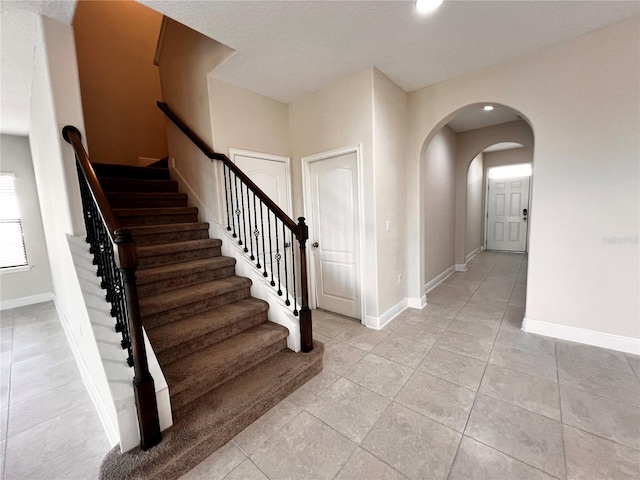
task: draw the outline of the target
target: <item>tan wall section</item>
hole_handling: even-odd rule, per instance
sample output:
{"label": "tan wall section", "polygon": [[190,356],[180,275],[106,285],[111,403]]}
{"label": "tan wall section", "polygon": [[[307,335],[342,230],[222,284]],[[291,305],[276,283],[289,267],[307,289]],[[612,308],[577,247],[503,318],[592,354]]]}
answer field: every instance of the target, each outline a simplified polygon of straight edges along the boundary
{"label": "tan wall section", "polygon": [[235,148],[290,157],[291,149],[289,138],[289,120],[288,105],[269,98],[232,85],[209,76],[208,80],[210,105],[214,142],[214,148],[217,152],[227,154],[229,148]]}
{"label": "tan wall section", "polygon": [[467,175],[466,217],[465,259],[472,252],[480,247],[484,244],[483,218],[484,180],[484,170],[483,166],[484,154],[480,154],[470,163]]}
{"label": "tan wall section", "polygon": [[379,71],[374,68],[374,153],[375,159],[376,223],[378,270],[378,297],[379,315],[383,314],[406,298],[406,226],[404,220],[406,209],[406,191],[403,187],[406,183],[406,158],[405,151],[407,132],[407,94],[391,80]]}
{"label": "tan wall section", "polygon": [[160,82],[157,68],[153,62],[162,15],[134,1],[83,1],[78,2],[74,22],[74,32],[78,58],[78,64],[86,131],[86,141],[91,159],[95,162],[138,165],[138,157],[162,158],[168,153],[162,113],[156,107],[155,102],[161,99]]}
{"label": "tan wall section", "polygon": [[446,125],[436,134],[428,145],[422,156],[422,183],[424,187],[424,210],[425,214],[423,219],[425,234],[425,284],[429,282],[454,265],[455,215],[455,189],[457,146],[457,134]]}

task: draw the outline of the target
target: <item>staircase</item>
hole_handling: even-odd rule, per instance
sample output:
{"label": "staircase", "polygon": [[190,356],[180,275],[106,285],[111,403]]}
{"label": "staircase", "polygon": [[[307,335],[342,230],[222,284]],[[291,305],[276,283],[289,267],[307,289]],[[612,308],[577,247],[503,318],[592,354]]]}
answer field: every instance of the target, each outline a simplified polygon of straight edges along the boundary
{"label": "staircase", "polygon": [[142,321],[169,386],[174,426],[163,433],[163,442],[145,453],[138,449],[121,454],[116,446],[106,457],[101,468],[101,478],[177,478],[199,463],[265,412],[321,370],[323,346],[316,343],[311,353],[294,353],[286,348],[287,329],[267,320],[268,304],[250,296],[251,280],[235,275],[235,259],[221,256],[221,239],[209,239],[207,223],[198,222],[198,208],[189,207],[187,195],[178,192],[178,183],[171,180],[166,163],[147,167],[100,164],[92,164],[113,211],[121,225],[130,229],[136,242],[139,265],[136,275]]}

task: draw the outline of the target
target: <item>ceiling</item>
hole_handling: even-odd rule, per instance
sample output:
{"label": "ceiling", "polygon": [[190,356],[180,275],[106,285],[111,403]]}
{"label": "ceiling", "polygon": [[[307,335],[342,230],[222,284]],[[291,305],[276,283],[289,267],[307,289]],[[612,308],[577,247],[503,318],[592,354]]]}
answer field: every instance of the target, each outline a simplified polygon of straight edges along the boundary
{"label": "ceiling", "polygon": [[[139,0],[144,4],[181,22],[235,49],[236,53],[213,72],[217,78],[286,103],[297,100],[337,80],[372,66],[377,67],[405,90],[409,91],[488,66],[640,14],[640,1],[542,1],[538,0],[472,1],[446,0],[440,9],[430,16],[420,17],[415,12],[413,1],[258,1]],[[31,79],[37,20],[35,14],[42,14],[68,24],[72,22],[76,0],[1,0],[1,60],[0,132],[23,134],[28,132]],[[487,117],[455,118],[452,128],[462,131],[511,120],[500,120],[486,125]],[[501,113],[494,111],[494,120]]]}
{"label": "ceiling", "polygon": [[500,1],[446,1],[432,16],[422,17],[415,12],[414,1],[253,1],[139,0],[144,4],[236,50],[235,54],[213,72],[217,78],[286,103],[297,100],[337,80],[372,66],[377,67],[407,92],[459,75],[476,70],[620,21],[640,13],[640,1],[534,1],[522,0]]}
{"label": "ceiling", "polygon": [[496,125],[518,120],[522,118],[514,109],[498,104],[491,104],[495,108],[490,111],[483,111],[483,105],[473,105],[463,108],[447,125],[458,133],[474,129]]}

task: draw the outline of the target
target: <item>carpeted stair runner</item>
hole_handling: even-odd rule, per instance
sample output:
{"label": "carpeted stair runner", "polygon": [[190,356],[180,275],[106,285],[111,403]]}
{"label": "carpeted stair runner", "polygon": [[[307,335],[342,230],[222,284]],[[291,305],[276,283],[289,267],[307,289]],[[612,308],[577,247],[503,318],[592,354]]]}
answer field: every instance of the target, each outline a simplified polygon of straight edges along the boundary
{"label": "carpeted stair runner", "polygon": [[169,386],[174,426],[163,433],[163,442],[146,452],[136,449],[121,455],[118,445],[105,457],[99,474],[103,479],[140,478],[177,478],[191,469],[277,403],[321,370],[323,346],[317,342],[311,354],[295,353],[286,348],[287,329],[267,320],[268,304],[250,296],[251,280],[235,275],[235,259],[221,256],[221,240],[208,238],[208,223],[199,222],[197,208],[187,206],[187,195],[178,192],[177,182],[171,180],[165,162],[149,167],[94,164],[94,168],[115,214],[123,226],[130,228],[136,242],[139,261],[137,280],[142,320]]}

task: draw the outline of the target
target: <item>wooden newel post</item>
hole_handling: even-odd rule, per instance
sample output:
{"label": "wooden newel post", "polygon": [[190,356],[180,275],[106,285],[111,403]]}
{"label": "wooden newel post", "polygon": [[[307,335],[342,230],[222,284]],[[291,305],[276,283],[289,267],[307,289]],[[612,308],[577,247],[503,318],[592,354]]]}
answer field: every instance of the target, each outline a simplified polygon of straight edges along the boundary
{"label": "wooden newel post", "polygon": [[312,325],[312,314],[309,307],[308,296],[308,282],[307,269],[306,246],[308,238],[308,227],[305,223],[305,217],[299,217],[298,219],[299,237],[298,235],[300,254],[300,269],[301,291],[300,329],[301,331],[301,348],[303,352],[309,352],[313,350]]}
{"label": "wooden newel post", "polygon": [[138,265],[138,261],[135,247],[130,230],[122,227],[115,232],[115,242],[118,247],[119,268],[121,273],[128,312],[128,326],[133,358],[134,374],[133,384],[141,439],[141,449],[146,450],[160,443],[162,438],[160,428],[154,381],[149,371],[141,319],[135,273]]}

